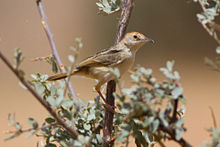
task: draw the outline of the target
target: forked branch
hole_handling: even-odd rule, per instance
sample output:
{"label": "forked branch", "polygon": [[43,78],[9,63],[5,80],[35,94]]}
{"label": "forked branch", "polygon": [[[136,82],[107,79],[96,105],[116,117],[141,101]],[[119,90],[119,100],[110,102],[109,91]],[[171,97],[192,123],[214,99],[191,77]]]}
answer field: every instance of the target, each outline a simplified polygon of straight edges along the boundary
{"label": "forked branch", "polygon": [[20,81],[30,92],[34,97],[54,118],[57,122],[57,124],[61,126],[69,132],[71,136],[75,139],[77,139],[78,133],[72,128],[67,125],[56,113],[41,97],[41,96],[36,93],[36,92],[28,83],[23,77],[19,75],[19,71],[17,69],[13,68],[13,67],[10,63],[0,51],[0,57],[2,60],[8,67],[16,76]]}

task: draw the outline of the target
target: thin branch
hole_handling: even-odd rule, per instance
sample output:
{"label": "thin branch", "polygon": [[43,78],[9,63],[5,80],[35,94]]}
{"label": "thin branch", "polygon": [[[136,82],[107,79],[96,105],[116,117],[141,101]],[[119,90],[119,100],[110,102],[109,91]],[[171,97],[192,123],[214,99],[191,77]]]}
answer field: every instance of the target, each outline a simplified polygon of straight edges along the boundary
{"label": "thin branch", "polygon": [[43,107],[51,114],[60,126],[61,126],[69,132],[71,136],[75,139],[77,139],[78,133],[72,128],[67,125],[56,113],[41,97],[41,96],[36,93],[36,92],[28,83],[23,77],[19,76],[19,71],[13,68],[13,67],[10,63],[4,56],[0,51],[0,57],[2,60],[8,67],[17,77],[20,81],[30,92]]}
{"label": "thin branch", "polygon": [[183,147],[192,147],[192,145],[187,142],[184,138],[182,138],[179,140],[177,140],[175,136],[176,136],[175,133],[175,129],[165,127],[165,126],[160,125],[160,129],[164,132],[170,135],[171,139]]}
{"label": "thin branch", "polygon": [[[41,127],[35,128],[22,129],[18,130],[22,133],[26,133],[29,132],[33,130],[37,131],[48,128],[54,126],[58,125],[56,124],[58,123],[51,123],[53,124],[49,124]],[[15,134],[17,130],[13,131],[10,130],[5,133],[9,134]]]}
{"label": "thin branch", "polygon": [[[133,0],[123,0],[123,3],[121,15],[119,22],[115,44],[119,43],[125,34],[130,18],[133,6]],[[111,140],[112,136],[113,124],[113,120],[114,114],[111,112],[107,110],[105,110],[105,114],[103,132],[103,147],[109,147],[110,145],[108,142]],[[107,90],[106,99],[107,103],[113,107],[114,109],[115,103],[115,99],[113,95],[116,89],[116,85],[115,81],[109,81],[107,85]]]}
{"label": "thin branch", "polygon": [[174,100],[173,109],[174,107],[171,121],[171,123],[174,123],[177,119],[177,113],[178,101],[180,100],[176,99]]}
{"label": "thin branch", "polygon": [[[214,23],[214,22],[203,23],[202,21],[198,19],[199,22],[207,32],[208,34],[214,38],[219,45],[220,45],[220,41],[216,33],[213,31],[214,30],[217,28],[218,31],[219,29],[219,25]],[[204,4],[203,4],[201,0],[198,0],[198,2],[200,5],[203,11],[203,12],[207,11],[207,9]],[[214,29],[212,30],[210,28]]]}
{"label": "thin branch", "polygon": [[[42,20],[41,21],[41,22],[48,38],[52,51],[53,56],[54,56],[56,61],[58,65],[59,70],[60,68],[61,73],[66,73],[66,72],[65,68],[61,68],[63,67],[63,65],[60,58],[54,41],[52,33],[51,33],[47,19],[47,17],[45,13],[43,8],[42,1],[40,0],[36,0],[36,1],[40,15]],[[65,79],[66,82],[69,90],[73,98],[77,99],[77,97],[74,90],[72,85],[70,81],[67,80],[69,79]]]}
{"label": "thin branch", "polygon": [[209,108],[211,112],[211,114],[213,121],[213,125],[216,129],[217,127],[217,123],[215,115],[213,110],[211,106]]}

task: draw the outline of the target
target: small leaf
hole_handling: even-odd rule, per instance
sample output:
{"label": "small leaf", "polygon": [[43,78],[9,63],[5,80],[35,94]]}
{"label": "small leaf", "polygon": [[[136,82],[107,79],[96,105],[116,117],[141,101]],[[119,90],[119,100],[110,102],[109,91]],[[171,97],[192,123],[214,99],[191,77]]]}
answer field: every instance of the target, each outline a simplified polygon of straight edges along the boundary
{"label": "small leaf", "polygon": [[21,133],[22,132],[19,131],[15,132],[15,134],[9,136],[4,139],[6,141],[7,141],[19,136]]}
{"label": "small leaf", "polygon": [[37,131],[35,130],[31,130],[26,136],[26,138],[30,138],[31,136],[35,135]]}
{"label": "small leaf", "polygon": [[184,131],[183,129],[176,129],[175,132],[175,136],[176,140],[180,140],[182,137],[182,133],[183,135]]}
{"label": "small leaf", "polygon": [[44,120],[49,124],[56,122],[54,121],[56,120],[50,117],[48,117]]}
{"label": "small leaf", "polygon": [[22,55],[22,51],[18,48],[16,48],[14,54],[14,59],[16,67],[14,68],[18,69],[19,66],[23,60],[24,59]]}
{"label": "small leaf", "polygon": [[47,99],[48,103],[52,106],[56,106],[56,99],[55,101],[54,97],[51,96],[47,97]]}
{"label": "small leaf", "polygon": [[184,120],[185,119],[181,118],[176,122],[176,126],[178,127],[182,127],[183,123],[184,125]]}
{"label": "small leaf", "polygon": [[169,72],[173,72],[172,71],[174,65],[174,61],[167,61],[167,70],[168,68]]}
{"label": "small leaf", "polygon": [[53,73],[57,73],[58,72],[58,68],[54,57],[52,56],[51,55],[50,60],[52,64],[52,69]]}
{"label": "small leaf", "polygon": [[31,74],[31,77],[35,80],[39,79],[38,78],[37,75],[33,74]]}
{"label": "small leaf", "polygon": [[96,134],[96,137],[99,144],[101,144],[103,142],[102,137],[98,134]]}
{"label": "small leaf", "polygon": [[146,75],[148,75],[148,76],[152,74],[152,69],[146,69],[142,67],[138,70],[141,70],[139,71]]}
{"label": "small leaf", "polygon": [[139,77],[135,75],[130,75],[131,79],[135,82],[137,82],[135,83],[139,82]]}
{"label": "small leaf", "polygon": [[69,54],[68,58],[71,63],[74,63],[75,61],[75,60],[74,56],[70,55]]}
{"label": "small leaf", "polygon": [[82,40],[81,38],[77,37],[76,36],[75,41],[77,44],[77,46],[79,49],[83,47]]}
{"label": "small leaf", "polygon": [[45,87],[39,82],[35,82],[34,85],[36,90],[39,95],[43,94],[44,90],[45,92]]}
{"label": "small leaf", "polygon": [[183,94],[183,89],[181,87],[177,87],[173,89],[171,93],[174,99],[176,99]]}
{"label": "small leaf", "polygon": [[95,120],[96,117],[94,113],[90,113],[88,116],[87,120],[89,120],[87,121]]}
{"label": "small leaf", "polygon": [[84,124],[83,126],[85,130],[90,130],[91,129],[91,125],[89,124]]}
{"label": "small leaf", "polygon": [[37,121],[32,118],[28,118],[28,123],[35,129],[39,128],[38,127],[38,125]]}
{"label": "small leaf", "polygon": [[216,53],[219,54],[220,54],[220,47],[219,45],[216,49]]}
{"label": "small leaf", "polygon": [[68,99],[63,99],[61,105],[63,108],[67,110],[67,109],[71,108],[74,104],[74,102]]}
{"label": "small leaf", "polygon": [[22,84],[19,80],[18,85],[22,87],[21,88],[25,89],[26,91],[27,89],[28,88],[23,85],[25,84]]}

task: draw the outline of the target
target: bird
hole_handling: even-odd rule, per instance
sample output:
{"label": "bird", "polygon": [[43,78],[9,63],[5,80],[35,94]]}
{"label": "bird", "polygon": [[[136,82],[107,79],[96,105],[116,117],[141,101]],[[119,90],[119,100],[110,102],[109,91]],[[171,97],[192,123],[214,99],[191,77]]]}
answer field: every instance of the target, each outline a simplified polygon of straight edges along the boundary
{"label": "bird", "polygon": [[[149,42],[154,43],[154,40],[153,40],[138,32],[128,32],[130,33],[126,33],[122,40],[117,44],[109,48],[101,50],[94,55],[87,58],[83,60],[71,71],[70,75],[77,75],[87,77],[89,78],[98,80],[97,84],[95,87],[95,89],[100,96],[106,104],[107,104],[105,99],[100,90],[103,85],[108,82],[115,79],[116,77],[112,70],[113,69],[117,67],[120,73],[120,77],[124,75],[131,67],[134,64],[136,53],[144,44],[149,43]],[[60,73],[62,74],[57,74],[49,77],[47,81],[53,81],[63,79],[67,77],[69,75],[66,73]]]}

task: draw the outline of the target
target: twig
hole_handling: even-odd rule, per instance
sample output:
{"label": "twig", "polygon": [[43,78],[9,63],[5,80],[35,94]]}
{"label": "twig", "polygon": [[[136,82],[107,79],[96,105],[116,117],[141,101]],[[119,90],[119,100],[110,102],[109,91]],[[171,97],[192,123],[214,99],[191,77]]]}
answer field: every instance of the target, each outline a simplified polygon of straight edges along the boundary
{"label": "twig", "polygon": [[30,92],[44,108],[52,115],[57,122],[57,124],[58,124],[68,131],[73,138],[76,139],[77,139],[78,133],[72,128],[67,125],[56,113],[41,97],[42,96],[39,96],[36,92],[28,83],[23,77],[19,76],[19,71],[14,69],[12,65],[10,63],[4,56],[0,51],[0,57],[2,60],[8,67],[17,77],[21,82]]}
{"label": "twig", "polygon": [[173,108],[173,112],[172,116],[171,123],[174,123],[177,119],[177,113],[178,101],[180,100],[176,99],[174,101]]}
{"label": "twig", "polygon": [[[42,24],[45,32],[46,32],[48,38],[52,51],[53,56],[54,56],[56,61],[58,65],[59,70],[60,68],[61,73],[66,73],[66,72],[65,68],[62,68],[62,64],[63,65],[59,56],[55,43],[53,39],[53,36],[50,30],[46,15],[43,8],[42,1],[40,0],[36,0],[36,1],[40,15],[42,20],[41,21]],[[66,82],[69,90],[71,94],[74,99],[77,99],[77,97],[74,90],[72,85],[70,81],[67,80],[69,79],[65,79]]]}
{"label": "twig", "polygon": [[[51,123],[53,124],[49,124],[41,127],[35,128],[37,129],[33,128],[24,129],[18,130],[22,133],[24,133],[29,132],[33,130],[34,130],[38,131],[44,129],[54,126],[58,125],[56,124],[58,123]],[[10,131],[10,130],[5,133],[10,134],[15,134],[17,130],[15,131]]]}
{"label": "twig", "polygon": [[[217,25],[217,31],[219,28],[218,24],[216,24],[213,22],[204,23],[200,20],[198,20],[199,22],[207,32],[208,34],[214,38],[219,45],[220,45],[220,41],[218,37],[214,31],[209,28],[210,27],[215,30],[216,29],[215,25],[216,27]],[[204,13],[207,9],[204,5],[203,5],[201,0],[198,0],[198,2],[200,5]],[[207,25],[208,23],[209,27]]]}
{"label": "twig", "polygon": [[213,110],[211,106],[209,108],[211,112],[211,114],[213,121],[213,125],[216,129],[217,128],[217,124],[215,115]]}
{"label": "twig", "polygon": [[[133,6],[133,0],[123,0],[123,3],[121,15],[118,27],[117,34],[115,42],[115,44],[119,43],[121,39],[122,39],[125,34],[129,21],[131,14],[131,13]],[[108,147],[110,146],[108,142],[111,140],[113,127],[113,120],[114,114],[111,112],[107,110],[105,110],[105,114],[103,132],[103,147]],[[114,109],[115,103],[115,99],[113,95],[113,92],[114,94],[116,88],[116,84],[115,81],[109,81],[107,85],[107,90],[106,99],[107,103],[113,107]]]}
{"label": "twig", "polygon": [[170,135],[171,139],[175,141],[175,142],[179,144],[183,147],[192,147],[192,145],[187,142],[184,138],[182,138],[179,140],[176,139],[175,134],[175,130],[171,128],[168,128],[164,126],[160,125],[160,129],[164,132]]}

